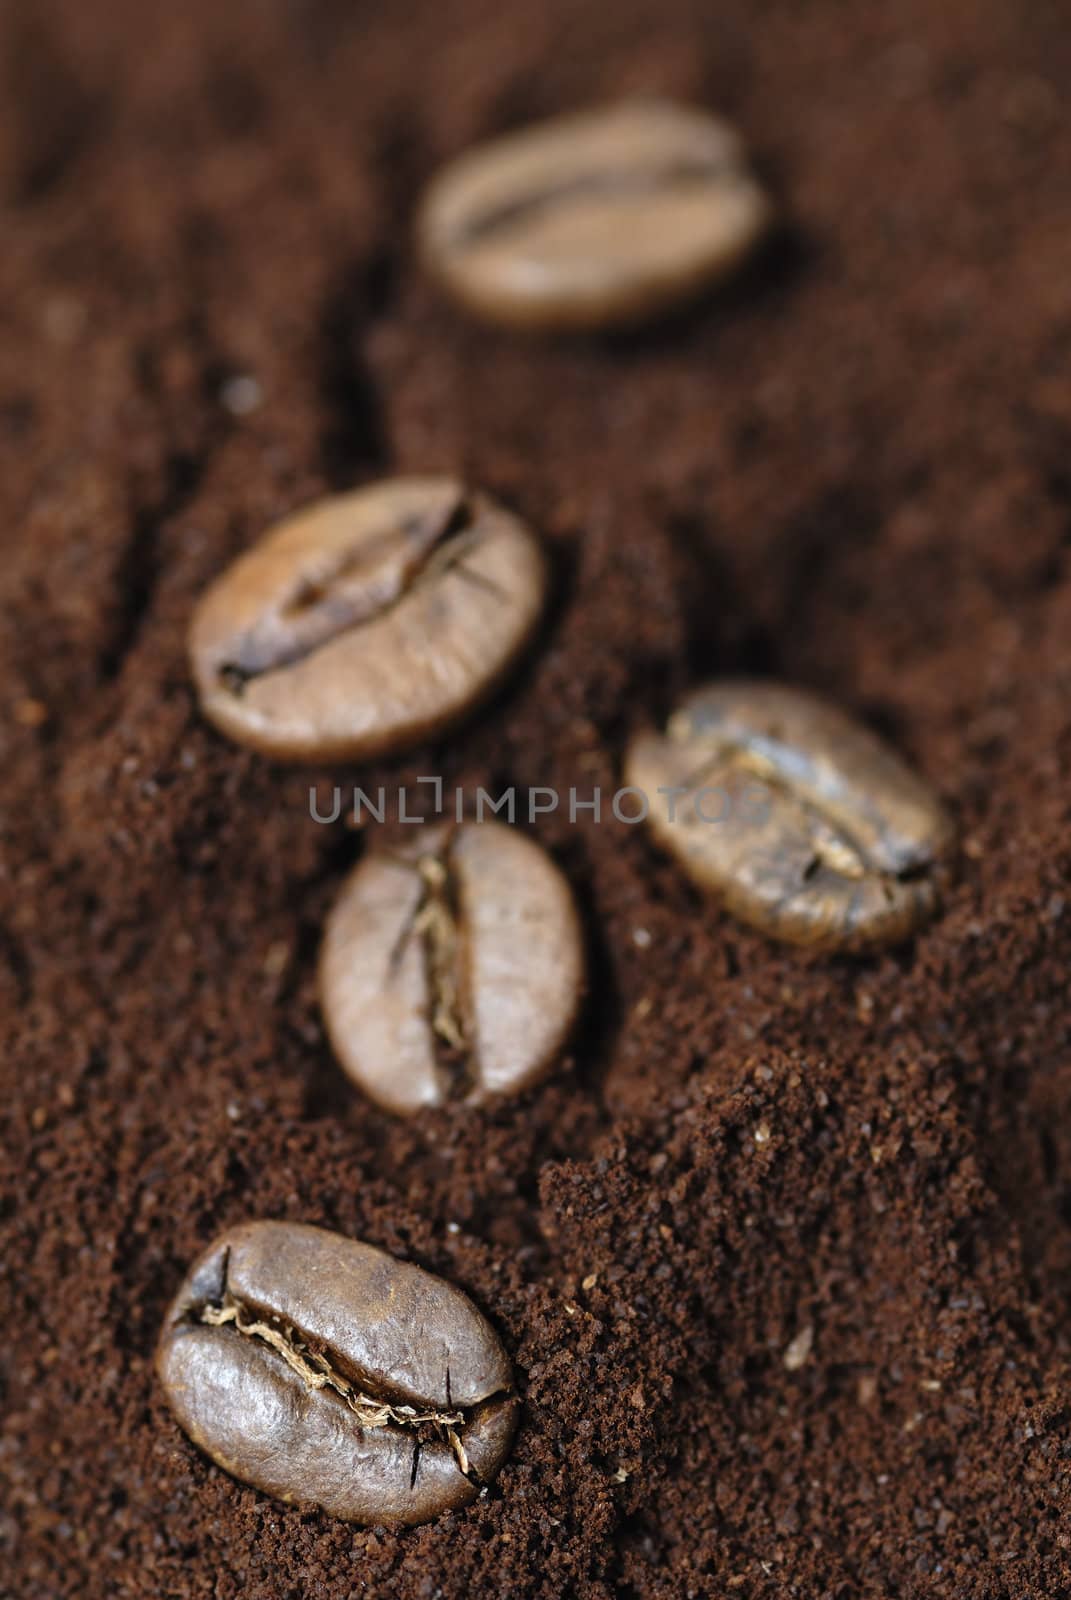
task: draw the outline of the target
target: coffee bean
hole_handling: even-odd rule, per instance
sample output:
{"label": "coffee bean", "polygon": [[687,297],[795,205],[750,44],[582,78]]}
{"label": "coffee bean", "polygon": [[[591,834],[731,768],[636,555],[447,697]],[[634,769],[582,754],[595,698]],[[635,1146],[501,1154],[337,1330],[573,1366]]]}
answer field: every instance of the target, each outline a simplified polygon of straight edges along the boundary
{"label": "coffee bean", "polygon": [[493,823],[427,826],[400,851],[371,853],[354,869],[328,919],[320,966],[321,1001],[331,1043],[346,1072],[375,1102],[403,1115],[456,1098],[475,1101],[524,1089],[555,1061],[575,1020],[583,982],[582,933],[568,884],[543,850],[513,828]]}
{"label": "coffee bean", "polygon": [[205,714],[232,739],[284,760],[364,759],[436,735],[470,712],[506,674],[535,630],[546,594],[546,567],[537,541],[517,518],[487,498],[446,479],[396,479],[321,502],[284,522],[230,568],[204,595],[193,618],[190,646],[193,673]]}
{"label": "coffee bean", "polygon": [[418,230],[424,259],[431,272],[471,311],[503,323],[540,328],[593,328],[641,320],[686,300],[733,270],[767,229],[772,214],[768,198],[748,169],[743,143],[732,129],[707,114],[663,101],[633,101],[555,120],[477,148],[449,165],[429,188],[420,211]]}
{"label": "coffee bean", "polygon": [[648,794],[652,829],[698,883],[714,891],[740,919],[779,939],[816,947],[849,948],[891,943],[907,938],[933,914],[938,904],[938,868],[951,840],[951,826],[936,796],[886,745],[835,707],[805,692],[769,683],[733,682],[712,685],[691,695],[670,720],[665,735],[645,733],[632,740],[626,761],[626,781]]}
{"label": "coffee bean", "polygon": [[312,1226],[260,1220],[233,1228],[218,1238],[193,1266],[167,1314],[157,1353],[157,1371],[172,1412],[193,1441],[228,1473],[284,1501],[320,1507],[333,1516],[364,1524],[415,1525],[470,1502],[496,1475],[511,1445],[517,1414],[510,1363],[493,1329],[464,1293],[435,1276],[362,1243]]}

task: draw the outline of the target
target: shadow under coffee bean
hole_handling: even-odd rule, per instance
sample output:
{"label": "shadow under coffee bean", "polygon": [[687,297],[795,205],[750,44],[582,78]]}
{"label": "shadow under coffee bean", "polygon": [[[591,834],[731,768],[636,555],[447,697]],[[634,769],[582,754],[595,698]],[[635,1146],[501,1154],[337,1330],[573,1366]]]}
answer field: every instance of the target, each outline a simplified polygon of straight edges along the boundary
{"label": "shadow under coffee bean", "polygon": [[543,849],[515,829],[494,822],[423,827],[402,851],[370,853],[352,872],[328,918],[320,964],[321,1005],[334,1051],[354,1082],[387,1110],[404,1114],[457,1097],[473,1101],[523,1090],[553,1063],[574,1024],[585,982],[582,931],[568,882]]}
{"label": "shadow under coffee bean", "polygon": [[519,519],[486,497],[447,479],[406,478],[389,481],[318,503],[286,521],[235,562],[199,601],[191,627],[189,656],[203,711],[226,735],[274,757],[295,760],[359,759],[394,750],[445,730],[473,710],[501,681],[535,632],[548,588],[544,556],[533,534]]}
{"label": "shadow under coffee bean", "polygon": [[750,170],[742,140],[729,126],[705,113],[664,101],[636,100],[557,119],[499,139],[460,156],[433,181],[423,201],[417,227],[425,264],[458,301],[477,314],[510,325],[547,329],[593,329],[637,322],[680,304],[733,271],[766,232],[772,217],[771,203]]}
{"label": "shadow under coffee bean", "polygon": [[775,684],[741,681],[711,685],[692,694],[671,718],[665,734],[643,733],[632,740],[626,756],[626,781],[649,795],[651,830],[698,884],[715,892],[734,913],[763,932],[800,945],[840,949],[895,943],[915,933],[938,909],[938,869],[951,844],[951,824],[935,794],[882,741],[831,704],[802,691]]}
{"label": "shadow under coffee bean", "polygon": [[237,1226],[219,1237],[191,1269],[165,1319],[156,1366],[170,1407],[189,1436],[228,1473],[287,1502],[318,1506],[336,1517],[364,1524],[419,1524],[472,1501],[496,1475],[511,1445],[518,1412],[510,1363],[491,1326],[463,1292],[436,1276],[357,1241],[307,1225],[264,1221]]}

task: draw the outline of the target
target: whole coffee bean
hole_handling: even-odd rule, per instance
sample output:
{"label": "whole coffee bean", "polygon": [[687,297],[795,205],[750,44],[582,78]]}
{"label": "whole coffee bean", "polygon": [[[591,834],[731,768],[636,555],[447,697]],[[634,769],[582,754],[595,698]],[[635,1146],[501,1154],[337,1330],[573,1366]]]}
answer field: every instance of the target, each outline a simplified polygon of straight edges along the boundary
{"label": "whole coffee bean", "polygon": [[936,796],[885,744],[833,706],[809,694],[775,684],[744,681],[715,684],[692,694],[671,718],[665,735],[645,733],[632,740],[626,760],[626,781],[648,794],[652,829],[700,885],[715,891],[733,912],[765,933],[802,945],[843,949],[890,943],[906,938],[934,914],[938,901],[938,866],[952,836],[949,822]]}
{"label": "whole coffee bean", "polygon": [[517,1414],[511,1367],[496,1334],[466,1295],[443,1280],[362,1243],[310,1226],[261,1220],[233,1228],[219,1237],[194,1265],[167,1313],[156,1357],[157,1372],[172,1411],[189,1436],[224,1470],[283,1501],[319,1506],[333,1516],[365,1524],[417,1524],[470,1502],[496,1475],[511,1445]]}
{"label": "whole coffee bean", "polygon": [[454,161],[431,185],[420,209],[418,231],[424,259],[431,272],[471,311],[503,323],[545,329],[594,328],[641,320],[679,303],[733,271],[770,224],[771,204],[748,168],[743,143],[734,131],[710,115],[666,102],[633,101],[558,119],[484,145]]}
{"label": "whole coffee bean", "polygon": [[272,756],[296,761],[371,757],[437,734],[470,712],[508,672],[536,628],[546,593],[546,565],[535,538],[517,518],[481,494],[471,493],[449,479],[396,479],[319,503],[283,523],[237,561],[203,596],[192,621],[190,648],[193,673],[204,713],[227,735]]}
{"label": "whole coffee bean", "polygon": [[405,1114],[458,1097],[473,1102],[525,1088],[555,1061],[575,1020],[583,983],[582,934],[568,884],[543,850],[513,828],[493,823],[427,826],[402,851],[371,853],[354,869],[328,919],[320,965],[321,1003],[331,1043],[346,1072],[373,1099],[390,1111]]}

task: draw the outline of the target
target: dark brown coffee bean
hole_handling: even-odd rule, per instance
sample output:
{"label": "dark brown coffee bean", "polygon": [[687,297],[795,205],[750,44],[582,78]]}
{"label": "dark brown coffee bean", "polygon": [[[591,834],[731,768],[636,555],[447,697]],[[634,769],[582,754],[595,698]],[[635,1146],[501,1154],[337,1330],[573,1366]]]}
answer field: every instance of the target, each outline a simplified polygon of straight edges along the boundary
{"label": "dark brown coffee bean", "polygon": [[541,549],[527,528],[501,506],[446,479],[397,479],[321,502],[285,522],[239,560],[210,588],[196,608],[190,642],[192,668],[204,713],[226,734],[271,756],[295,760],[357,759],[383,753],[439,733],[470,712],[505,675],[535,631],[546,593],[546,571]]}
{"label": "dark brown coffee bean", "polygon": [[670,720],[665,735],[646,733],[634,739],[627,756],[626,779],[649,797],[651,825],[660,841],[680,859],[696,882],[714,891],[739,917],[772,936],[808,946],[843,948],[893,943],[909,936],[933,914],[938,903],[937,868],[952,838],[949,821],[931,789],[874,735],[833,706],[807,693],[770,683],[729,682],[696,691]]}
{"label": "dark brown coffee bean", "polygon": [[333,1048],[346,1071],[371,1098],[393,1112],[405,1114],[461,1096],[471,1101],[524,1089],[555,1061],[575,1020],[583,983],[582,936],[569,885],[543,850],[514,829],[493,822],[426,826],[401,852],[370,853],[353,871],[329,917],[320,964],[321,1003]]}
{"label": "dark brown coffee bean", "polygon": [[429,188],[419,216],[420,243],[428,267],[469,310],[503,323],[541,328],[593,328],[644,319],[686,299],[733,270],[767,229],[772,212],[765,194],[748,169],[742,142],[730,128],[707,114],[665,102],[637,100],[556,120],[484,145],[454,161]]}
{"label": "dark brown coffee bean", "polygon": [[511,1366],[495,1333],[466,1295],[441,1279],[364,1244],[318,1228],[281,1222],[252,1222],[225,1232],[195,1263],[167,1314],[157,1353],[157,1371],[172,1410],[184,1430],[224,1471],[284,1501],[321,1507],[333,1516],[365,1524],[417,1524],[470,1502],[496,1475],[511,1445],[517,1414]]}

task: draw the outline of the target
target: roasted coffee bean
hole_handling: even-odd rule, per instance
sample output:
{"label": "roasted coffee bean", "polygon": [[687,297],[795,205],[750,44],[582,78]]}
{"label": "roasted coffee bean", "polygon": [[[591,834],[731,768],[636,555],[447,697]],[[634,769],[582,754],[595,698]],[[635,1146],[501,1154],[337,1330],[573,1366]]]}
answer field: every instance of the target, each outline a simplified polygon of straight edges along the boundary
{"label": "roasted coffee bean", "polygon": [[517,1414],[510,1363],[493,1329],[464,1293],[439,1278],[364,1244],[312,1226],[260,1220],[236,1227],[220,1236],[192,1267],[166,1317],[157,1353],[157,1371],[172,1411],[191,1439],[228,1473],[284,1501],[320,1507],[333,1516],[365,1524],[416,1525],[469,1502],[495,1477],[511,1445]]}
{"label": "roasted coffee bean", "polygon": [[555,120],[482,146],[456,160],[433,182],[422,204],[418,227],[423,256],[431,272],[471,311],[503,323],[541,328],[593,328],[641,320],[685,300],[735,269],[768,227],[772,211],[766,195],[748,169],[743,143],[733,130],[707,114],[665,102],[634,101]]}
{"label": "roasted coffee bean", "polygon": [[383,753],[439,733],[471,711],[507,673],[536,628],[547,588],[543,553],[528,528],[503,508],[447,479],[396,479],[319,503],[283,523],[231,567],[204,595],[193,618],[190,646],[194,677],[205,714],[230,737],[277,758],[297,760],[356,759]]}
{"label": "roasted coffee bean", "polygon": [[491,822],[428,826],[401,851],[371,853],[354,869],[328,919],[320,966],[321,1001],[331,1043],[346,1072],[373,1100],[402,1115],[455,1097],[472,1101],[522,1090],[552,1064],[574,1023],[583,983],[582,933],[568,884],[543,850],[515,829]]}
{"label": "roasted coffee bean", "polygon": [[809,694],[775,684],[744,681],[716,684],[693,693],[671,719],[664,735],[645,733],[632,740],[627,757],[625,781],[646,792],[651,825],[660,841],[679,858],[695,881],[715,892],[735,914],[765,933],[802,945],[844,949],[897,942],[911,935],[937,907],[939,866],[952,838],[949,822],[936,796],[885,744],[833,706]]}

